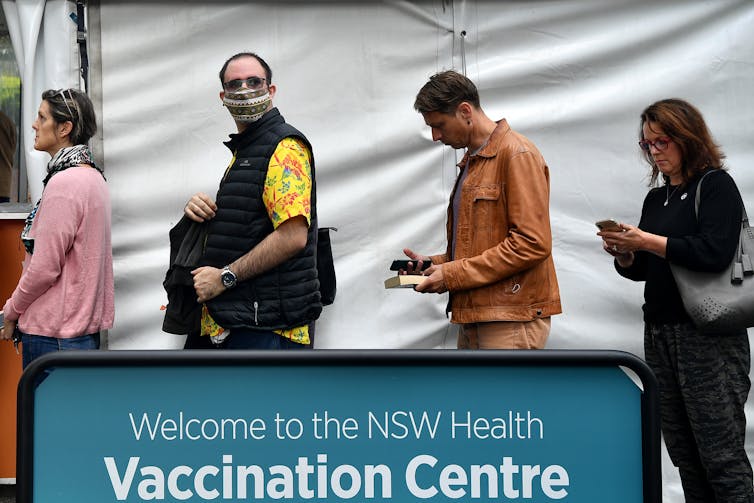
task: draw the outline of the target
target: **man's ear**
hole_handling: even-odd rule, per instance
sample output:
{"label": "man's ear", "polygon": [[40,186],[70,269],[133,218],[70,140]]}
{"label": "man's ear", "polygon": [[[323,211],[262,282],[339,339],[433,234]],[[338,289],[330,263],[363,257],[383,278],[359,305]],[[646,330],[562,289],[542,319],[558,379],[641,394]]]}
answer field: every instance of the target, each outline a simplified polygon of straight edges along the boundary
{"label": "man's ear", "polygon": [[463,101],[458,105],[457,110],[457,114],[464,120],[469,120],[472,116],[473,107],[468,101]]}
{"label": "man's ear", "polygon": [[223,101],[225,93],[225,91],[224,90],[219,92],[219,95],[221,102]]}

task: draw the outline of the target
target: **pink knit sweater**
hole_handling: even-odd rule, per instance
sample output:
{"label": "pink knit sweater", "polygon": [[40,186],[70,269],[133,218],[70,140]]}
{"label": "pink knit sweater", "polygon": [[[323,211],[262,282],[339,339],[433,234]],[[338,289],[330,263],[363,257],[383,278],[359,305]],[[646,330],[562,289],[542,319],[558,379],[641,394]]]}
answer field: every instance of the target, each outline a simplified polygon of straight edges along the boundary
{"label": "pink knit sweater", "polygon": [[114,290],[111,239],[111,208],[108,188],[101,174],[93,168],[79,166],[70,168],[55,175],[48,182],[30,232],[30,237],[34,238],[34,254],[26,255],[22,275],[15,290],[3,309],[7,320],[18,320],[18,327],[24,333],[61,338],[71,338],[112,327],[114,318]]}

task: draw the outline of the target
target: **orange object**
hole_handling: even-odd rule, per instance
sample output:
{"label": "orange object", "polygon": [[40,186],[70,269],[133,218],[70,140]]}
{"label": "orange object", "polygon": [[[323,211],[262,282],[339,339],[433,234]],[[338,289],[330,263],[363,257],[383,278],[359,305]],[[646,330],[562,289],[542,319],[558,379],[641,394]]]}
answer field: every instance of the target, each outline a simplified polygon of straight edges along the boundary
{"label": "orange object", "polygon": [[[14,482],[16,475],[16,409],[17,387],[22,371],[22,360],[10,341],[0,341],[0,483]],[[24,218],[13,214],[13,218],[6,218],[11,215],[0,214],[0,310],[15,288],[22,271],[22,261],[24,257],[24,249],[19,237],[24,224]]]}

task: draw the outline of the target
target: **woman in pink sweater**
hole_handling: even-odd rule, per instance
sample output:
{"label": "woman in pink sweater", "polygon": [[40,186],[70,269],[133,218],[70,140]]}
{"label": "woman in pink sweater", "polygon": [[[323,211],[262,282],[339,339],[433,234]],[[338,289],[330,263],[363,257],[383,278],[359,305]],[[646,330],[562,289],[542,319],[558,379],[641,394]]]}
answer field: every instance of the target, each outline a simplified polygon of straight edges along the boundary
{"label": "woman in pink sweater", "polygon": [[33,128],[36,134],[34,148],[50,154],[42,196],[27,218],[21,238],[27,251],[22,275],[15,290],[4,306],[5,323],[0,338],[9,340],[15,331],[21,336],[24,368],[37,357],[50,352],[68,349],[99,349],[99,331],[112,327],[114,316],[114,293],[111,240],[111,210],[109,193],[102,171],[94,162],[86,144],[96,131],[96,120],[92,104],[86,95],[76,90],[45,90]]}

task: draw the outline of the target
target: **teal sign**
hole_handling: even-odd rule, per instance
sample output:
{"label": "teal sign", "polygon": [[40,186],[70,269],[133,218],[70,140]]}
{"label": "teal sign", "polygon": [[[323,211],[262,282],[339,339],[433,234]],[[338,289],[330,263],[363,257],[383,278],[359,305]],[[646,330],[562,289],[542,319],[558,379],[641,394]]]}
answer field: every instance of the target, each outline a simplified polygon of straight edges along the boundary
{"label": "teal sign", "polygon": [[610,501],[614,503],[659,501],[658,438],[656,418],[645,414],[657,408],[647,401],[648,383],[637,376],[650,376],[641,361],[624,353],[516,352],[309,352],[304,355],[229,351],[225,352],[133,352],[59,353],[40,360],[27,370],[21,385],[22,419],[19,456],[23,462],[20,501],[57,502],[231,501],[426,502],[477,501],[567,502]]}

